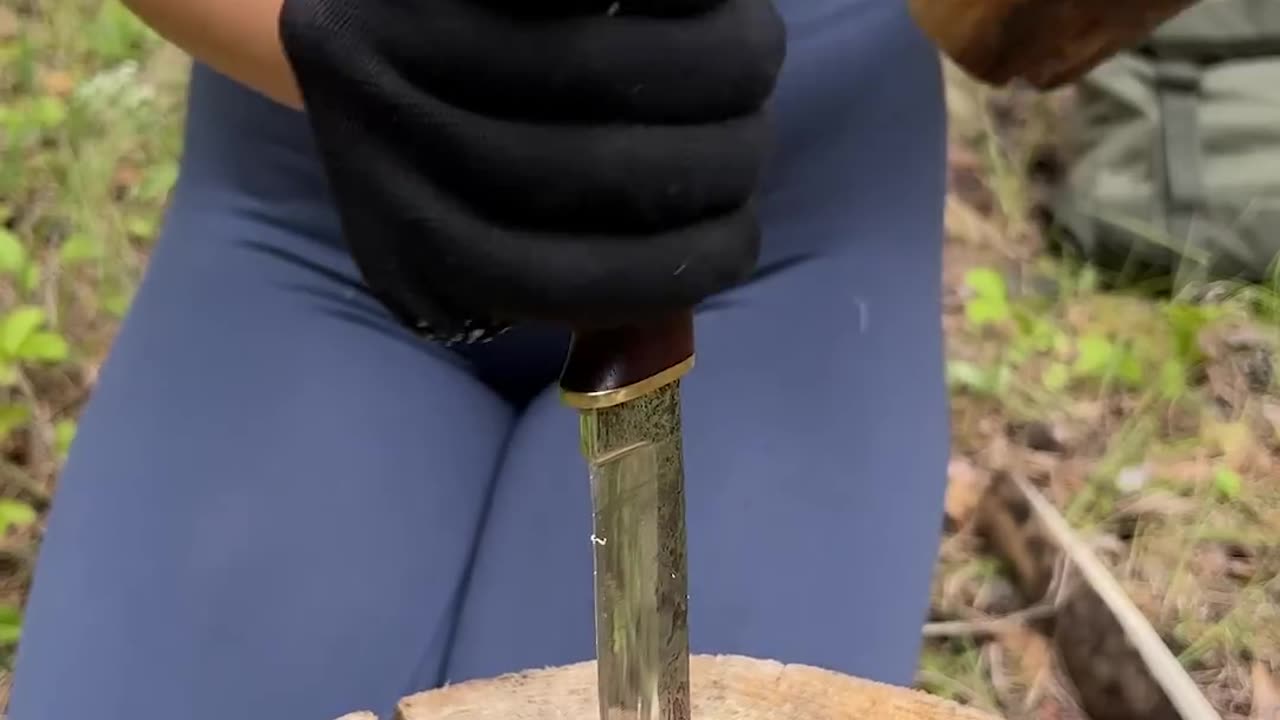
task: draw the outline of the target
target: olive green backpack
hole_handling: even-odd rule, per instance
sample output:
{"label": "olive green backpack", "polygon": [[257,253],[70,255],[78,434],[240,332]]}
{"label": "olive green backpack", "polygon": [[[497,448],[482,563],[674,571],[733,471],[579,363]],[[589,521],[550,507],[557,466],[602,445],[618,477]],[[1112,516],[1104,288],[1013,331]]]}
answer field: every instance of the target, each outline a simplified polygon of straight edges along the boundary
{"label": "olive green backpack", "polygon": [[1066,168],[1053,193],[1049,214],[1061,240],[1101,266],[1142,276],[1165,275],[1180,287],[1189,282],[1228,278],[1260,282],[1273,280],[1280,251],[1280,0],[1204,0],[1158,29],[1142,46],[1117,56],[1095,69],[1077,85],[1077,103],[1063,135]]}

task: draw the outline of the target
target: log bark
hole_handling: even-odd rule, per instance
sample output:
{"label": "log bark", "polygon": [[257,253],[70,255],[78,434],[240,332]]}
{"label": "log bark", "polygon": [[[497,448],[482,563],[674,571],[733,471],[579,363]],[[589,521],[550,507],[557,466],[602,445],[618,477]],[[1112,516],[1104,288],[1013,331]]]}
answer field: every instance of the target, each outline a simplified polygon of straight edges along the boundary
{"label": "log bark", "polygon": [[[991,716],[912,689],[884,685],[813,667],[734,656],[696,656],[691,659],[691,687],[693,720],[995,720]],[[598,720],[594,662],[588,662],[457,684],[407,697],[400,704],[395,720]],[[354,714],[341,720],[374,720],[372,715]]]}
{"label": "log bark", "polygon": [[1075,81],[1109,57],[1142,41],[1152,30],[1199,0],[909,0],[909,7],[919,26],[949,58],[979,80],[990,85],[1003,85],[1018,78],[1042,90],[1050,90]]}

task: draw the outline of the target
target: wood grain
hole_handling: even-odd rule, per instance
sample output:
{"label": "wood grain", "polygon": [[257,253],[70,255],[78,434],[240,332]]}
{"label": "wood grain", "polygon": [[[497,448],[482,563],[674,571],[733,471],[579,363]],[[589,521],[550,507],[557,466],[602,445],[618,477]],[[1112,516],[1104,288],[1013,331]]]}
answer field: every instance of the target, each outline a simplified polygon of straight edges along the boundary
{"label": "wood grain", "polygon": [[921,28],[953,62],[984,83],[1001,86],[1017,79],[1047,91],[1074,81],[1113,55],[1138,44],[1159,25],[1194,4],[1197,0],[909,0],[910,10]]}
{"label": "wood grain", "polygon": [[[994,720],[992,716],[910,689],[888,686],[821,669],[736,656],[694,656],[691,663],[693,720]],[[401,701],[396,720],[598,720],[594,662],[532,671],[454,685],[410,696]],[[349,715],[348,720],[373,720],[371,716]]]}

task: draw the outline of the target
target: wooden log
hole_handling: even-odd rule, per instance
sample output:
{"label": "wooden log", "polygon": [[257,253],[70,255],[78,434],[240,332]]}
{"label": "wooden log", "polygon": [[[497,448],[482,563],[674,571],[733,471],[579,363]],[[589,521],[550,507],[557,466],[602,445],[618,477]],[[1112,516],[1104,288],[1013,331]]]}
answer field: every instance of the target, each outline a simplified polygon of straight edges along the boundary
{"label": "wooden log", "polygon": [[1152,30],[1199,0],[909,0],[910,9],[921,29],[958,65],[982,82],[1001,86],[1017,78],[1045,91],[1073,82],[1109,57],[1143,40]]}
{"label": "wooden log", "polygon": [[[915,690],[876,683],[817,668],[735,656],[694,656],[691,660],[691,687],[693,720],[995,720],[991,716]],[[457,684],[407,697],[400,703],[396,720],[598,720],[594,662],[570,665]],[[354,714],[340,720],[374,720],[372,715]]]}

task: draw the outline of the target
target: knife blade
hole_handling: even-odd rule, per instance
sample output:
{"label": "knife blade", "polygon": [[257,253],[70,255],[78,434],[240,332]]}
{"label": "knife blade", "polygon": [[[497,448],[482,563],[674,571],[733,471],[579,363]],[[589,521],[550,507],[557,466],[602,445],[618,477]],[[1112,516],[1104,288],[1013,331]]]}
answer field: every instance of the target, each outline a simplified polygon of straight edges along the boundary
{"label": "knife blade", "polygon": [[689,720],[689,671],[687,567],[680,381],[694,363],[692,315],[684,313],[652,325],[575,334],[560,380],[563,401],[580,411],[580,448],[586,460],[592,500],[597,676],[601,720]]}

